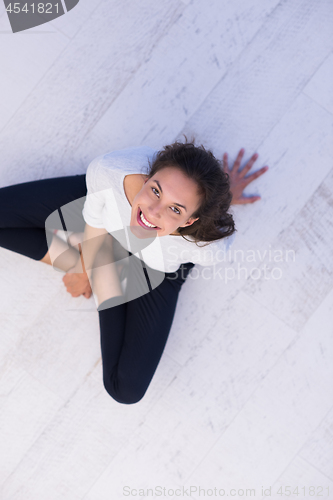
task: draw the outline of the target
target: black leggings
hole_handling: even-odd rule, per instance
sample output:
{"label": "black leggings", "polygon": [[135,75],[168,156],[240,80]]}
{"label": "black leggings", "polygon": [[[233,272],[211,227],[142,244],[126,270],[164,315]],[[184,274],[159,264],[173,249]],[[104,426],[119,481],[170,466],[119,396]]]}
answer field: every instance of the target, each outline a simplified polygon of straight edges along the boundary
{"label": "black leggings", "polygon": [[[180,289],[194,264],[185,262],[175,273],[165,273],[165,277],[161,284],[147,293],[128,302],[98,311],[99,317],[104,388],[118,403],[131,404],[138,402],[145,394],[155,372],[163,352],[172,324]],[[0,188],[0,246],[35,260],[41,260],[48,251],[48,243],[46,235],[45,221],[50,214],[62,206],[74,200],[85,197],[87,192],[85,174],[39,180]],[[80,232],[84,231],[85,222],[81,214],[75,226],[67,229],[73,231]],[[60,226],[53,229],[64,229]]]}

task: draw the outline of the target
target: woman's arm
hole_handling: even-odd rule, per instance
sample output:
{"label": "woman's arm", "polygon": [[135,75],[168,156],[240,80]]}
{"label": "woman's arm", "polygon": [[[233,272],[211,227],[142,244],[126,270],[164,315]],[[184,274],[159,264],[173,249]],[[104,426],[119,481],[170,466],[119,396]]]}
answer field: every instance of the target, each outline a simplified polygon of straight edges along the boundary
{"label": "woman's arm", "polygon": [[63,278],[64,283],[68,292],[74,297],[77,297],[83,294],[86,298],[90,297],[92,293],[90,283],[93,268],[93,264],[96,256],[103,243],[108,232],[103,228],[95,228],[86,224],[85,227],[83,239],[81,247],[80,257],[74,267],[69,270]]}
{"label": "woman's arm", "polygon": [[[86,272],[89,278],[91,277],[93,266],[94,261],[97,253],[100,248],[105,240],[105,238],[108,233],[105,228],[96,228],[89,226],[86,222],[84,233],[81,249],[81,259],[77,263],[78,269],[81,269],[77,272]],[[83,264],[85,269],[82,268],[82,258],[83,260]]]}

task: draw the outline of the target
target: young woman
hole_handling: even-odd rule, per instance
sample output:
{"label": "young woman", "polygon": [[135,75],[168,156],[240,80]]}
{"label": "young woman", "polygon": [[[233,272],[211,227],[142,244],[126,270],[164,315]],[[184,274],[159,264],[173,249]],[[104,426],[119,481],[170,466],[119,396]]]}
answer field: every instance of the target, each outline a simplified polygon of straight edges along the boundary
{"label": "young woman", "polygon": [[[89,164],[86,174],[40,180],[0,188],[0,246],[51,265],[66,272],[63,281],[68,292],[74,297],[83,295],[88,299],[93,292],[99,316],[104,388],[117,402],[131,405],[142,399],[156,370],[165,346],[173,320],[179,292],[189,273],[196,263],[204,266],[216,263],[212,247],[215,251],[227,248],[235,228],[233,217],[228,212],[230,205],[255,202],[259,196],[245,197],[242,193],[247,185],[266,171],[266,166],[245,178],[258,156],[254,154],[244,168],[240,171],[244,150],[240,151],[232,169],[228,169],[228,157],[224,154],[222,166],[212,153],[189,142],[181,143],[177,142],[158,152],[145,147],[117,151],[98,157]],[[56,236],[45,221],[54,220],[54,214],[59,214],[60,225],[53,229],[83,231],[78,252],[74,233],[68,244]],[[116,261],[127,257],[127,287],[133,294],[123,291],[119,277],[121,270]],[[73,205],[76,218],[82,221],[66,227],[66,207]],[[146,288],[142,286],[143,275]],[[118,255],[115,259],[116,246]]]}

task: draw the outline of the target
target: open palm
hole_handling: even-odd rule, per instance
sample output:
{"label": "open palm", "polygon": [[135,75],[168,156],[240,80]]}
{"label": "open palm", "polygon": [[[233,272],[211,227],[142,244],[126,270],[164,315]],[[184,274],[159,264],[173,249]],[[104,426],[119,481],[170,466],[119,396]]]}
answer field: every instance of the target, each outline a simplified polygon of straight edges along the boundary
{"label": "open palm", "polygon": [[232,200],[231,204],[243,204],[252,203],[260,199],[260,196],[247,196],[243,195],[243,191],[247,185],[260,176],[268,170],[268,166],[264,166],[256,172],[246,177],[245,176],[249,171],[258,157],[257,153],[254,154],[242,170],[240,170],[240,165],[245,152],[243,147],[239,152],[234,164],[231,170],[229,170],[228,163],[228,157],[227,153],[224,153],[223,158],[223,171],[229,175],[230,181],[230,190],[232,194]]}

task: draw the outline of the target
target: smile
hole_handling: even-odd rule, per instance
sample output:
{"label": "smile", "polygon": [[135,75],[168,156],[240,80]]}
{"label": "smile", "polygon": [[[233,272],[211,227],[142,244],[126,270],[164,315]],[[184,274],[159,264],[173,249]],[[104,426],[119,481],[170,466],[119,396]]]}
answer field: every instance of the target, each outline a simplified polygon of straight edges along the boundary
{"label": "smile", "polygon": [[139,224],[140,225],[146,229],[151,230],[156,230],[161,229],[157,226],[155,226],[148,221],[144,216],[143,213],[140,208],[138,208],[137,217],[137,221]]}

